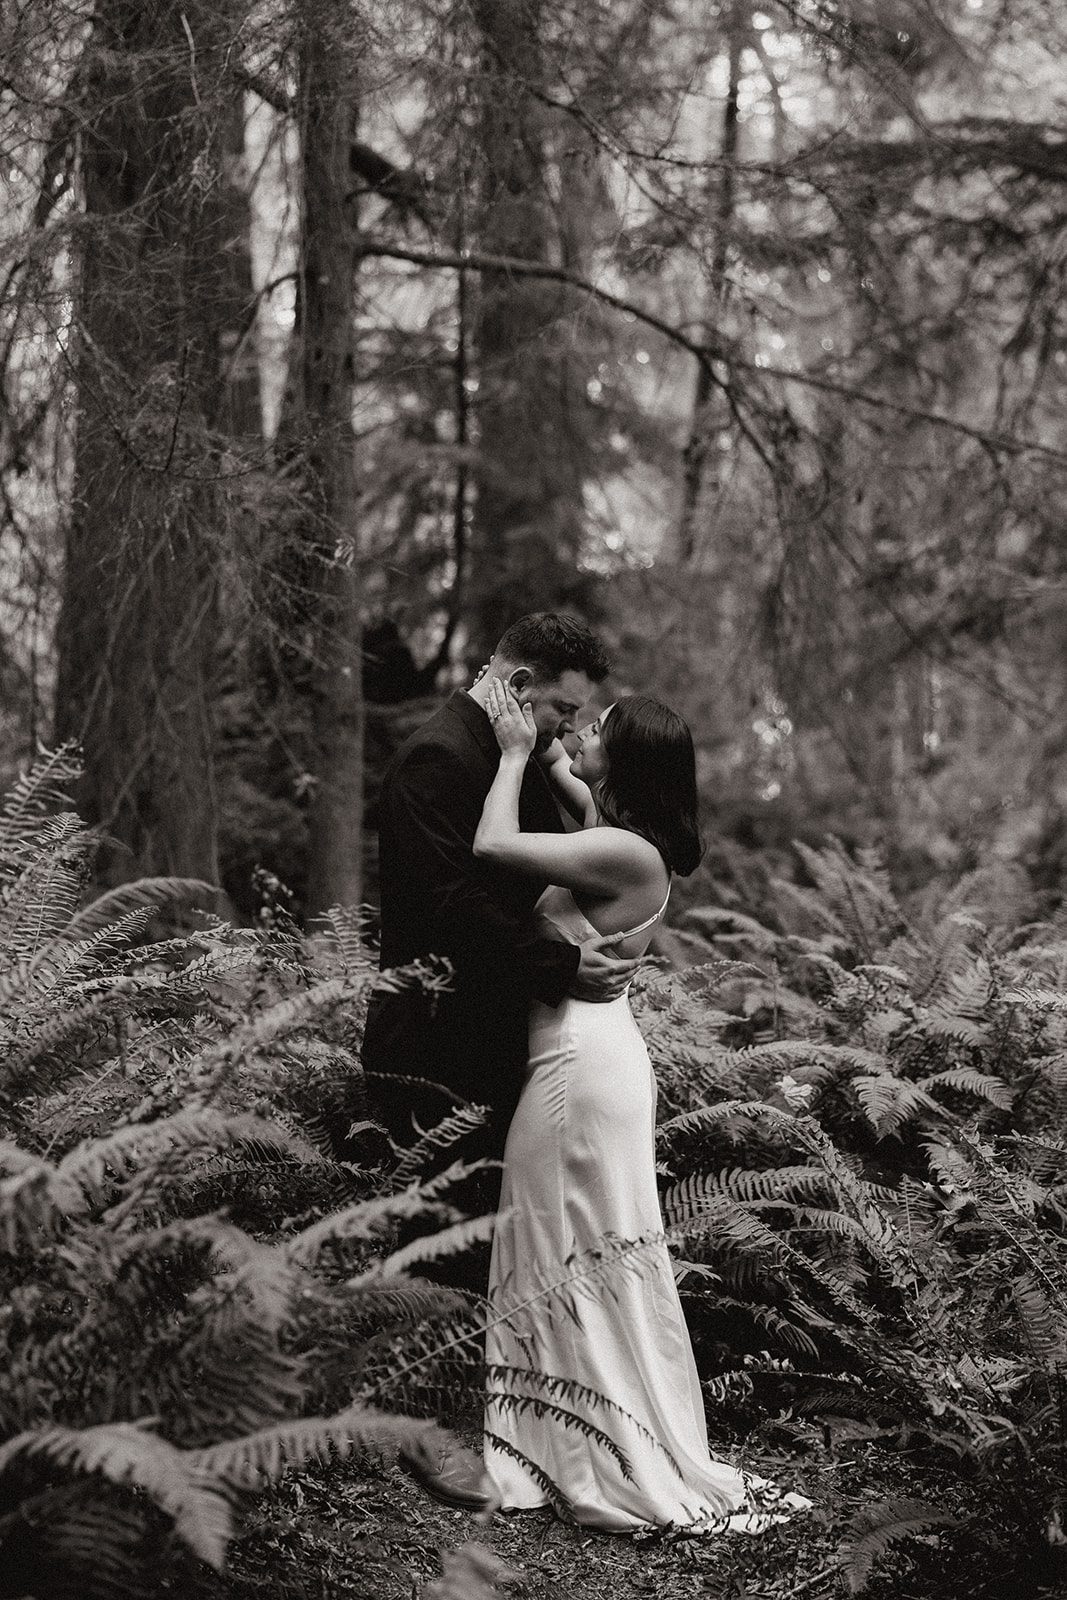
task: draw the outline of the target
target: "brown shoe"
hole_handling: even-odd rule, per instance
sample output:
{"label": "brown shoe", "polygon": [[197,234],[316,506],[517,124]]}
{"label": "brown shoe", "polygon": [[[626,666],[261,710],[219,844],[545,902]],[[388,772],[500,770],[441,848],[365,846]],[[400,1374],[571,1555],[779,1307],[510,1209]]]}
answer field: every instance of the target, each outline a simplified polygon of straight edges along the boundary
{"label": "brown shoe", "polygon": [[477,1512],[495,1509],[499,1501],[480,1457],[471,1450],[455,1441],[450,1440],[438,1445],[401,1451],[399,1458],[401,1464],[421,1487],[438,1502],[449,1506]]}

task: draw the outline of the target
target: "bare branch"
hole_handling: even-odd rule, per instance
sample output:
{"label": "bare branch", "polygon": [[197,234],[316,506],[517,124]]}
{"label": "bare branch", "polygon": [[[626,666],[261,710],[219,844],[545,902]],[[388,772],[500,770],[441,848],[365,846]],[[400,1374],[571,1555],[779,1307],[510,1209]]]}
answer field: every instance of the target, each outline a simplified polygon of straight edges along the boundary
{"label": "bare branch", "polygon": [[473,252],[427,251],[409,248],[384,239],[363,235],[358,242],[361,255],[406,261],[433,269],[508,273],[517,277],[532,277],[563,283],[642,322],[694,357],[708,372],[716,386],[729,394],[730,384],[716,368],[718,363],[768,378],[812,388],[969,437],[990,450],[1018,455],[1032,453],[1067,467],[1067,453],[1036,440],[998,435],[929,409],[877,395],[868,390],[806,372],[770,366],[742,357],[730,343],[696,342],[675,325],[629,299],[597,285],[563,267],[524,258],[492,256]]}

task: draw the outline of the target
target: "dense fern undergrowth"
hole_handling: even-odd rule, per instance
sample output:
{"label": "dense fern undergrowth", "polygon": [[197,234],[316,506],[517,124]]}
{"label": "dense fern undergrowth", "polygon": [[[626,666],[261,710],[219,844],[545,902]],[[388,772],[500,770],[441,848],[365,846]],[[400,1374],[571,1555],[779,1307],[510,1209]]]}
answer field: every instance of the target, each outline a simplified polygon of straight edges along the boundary
{"label": "dense fern undergrowth", "polygon": [[[426,1263],[485,1241],[489,1219],[463,1219],[452,1200],[475,1108],[456,1107],[425,1140],[399,1152],[376,1124],[358,1053],[367,996],[376,977],[357,914],[337,911],[315,941],[302,939],[267,886],[259,924],[237,929],[213,916],[210,885],[152,879],[88,899],[95,841],[62,799],[76,773],[71,752],[57,752],[20,782],[0,812],[0,1596],[95,1600],[157,1592],[165,1572],[190,1595],[205,1568],[219,1568],[250,1499],[301,1463],[432,1453],[450,1422],[480,1409],[482,1303],[425,1277]],[[851,857],[833,840],[820,850],[798,847],[798,881],[767,884],[758,913],[735,897],[688,913],[679,932],[696,960],[645,976],[634,997],[660,1082],[659,1154],[665,1217],[717,1441],[753,1455],[874,1441],[958,1490],[868,1506],[841,1549],[841,1580],[859,1592],[892,1552],[938,1552],[970,1594],[1051,1594],[1064,1579],[1067,1428],[1067,921],[1029,922],[1025,887],[1000,867],[902,907],[874,856]],[[556,1291],[571,1311],[626,1253],[616,1240]],[[441,983],[440,974],[412,971],[388,981]],[[466,1593],[490,1592],[472,1568]]]}

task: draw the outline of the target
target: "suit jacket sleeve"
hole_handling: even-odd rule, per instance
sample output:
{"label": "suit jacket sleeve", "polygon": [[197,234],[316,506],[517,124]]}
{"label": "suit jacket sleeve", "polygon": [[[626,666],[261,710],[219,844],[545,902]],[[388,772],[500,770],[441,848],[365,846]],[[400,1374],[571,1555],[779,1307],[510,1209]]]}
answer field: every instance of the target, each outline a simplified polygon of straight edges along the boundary
{"label": "suit jacket sleeve", "polygon": [[451,959],[459,972],[474,972],[552,1005],[560,1004],[577,970],[581,954],[577,946],[534,934],[526,917],[516,914],[493,889],[493,877],[500,872],[474,857],[472,846],[484,799],[457,754],[437,746],[414,750],[395,775],[390,807],[397,849],[406,874],[418,874],[424,887],[432,886],[435,905],[433,934],[439,947],[436,952]]}

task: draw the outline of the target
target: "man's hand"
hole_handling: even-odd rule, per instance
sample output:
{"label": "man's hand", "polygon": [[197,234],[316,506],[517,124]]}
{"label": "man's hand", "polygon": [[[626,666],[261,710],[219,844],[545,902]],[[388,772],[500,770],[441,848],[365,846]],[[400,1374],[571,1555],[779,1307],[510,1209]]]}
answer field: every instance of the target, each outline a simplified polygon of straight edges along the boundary
{"label": "man's hand", "polygon": [[592,937],[582,942],[579,948],[581,952],[580,963],[569,990],[570,995],[576,999],[600,1003],[612,1001],[620,996],[640,965],[640,959],[623,959],[606,954],[604,948],[612,943],[612,935]]}

